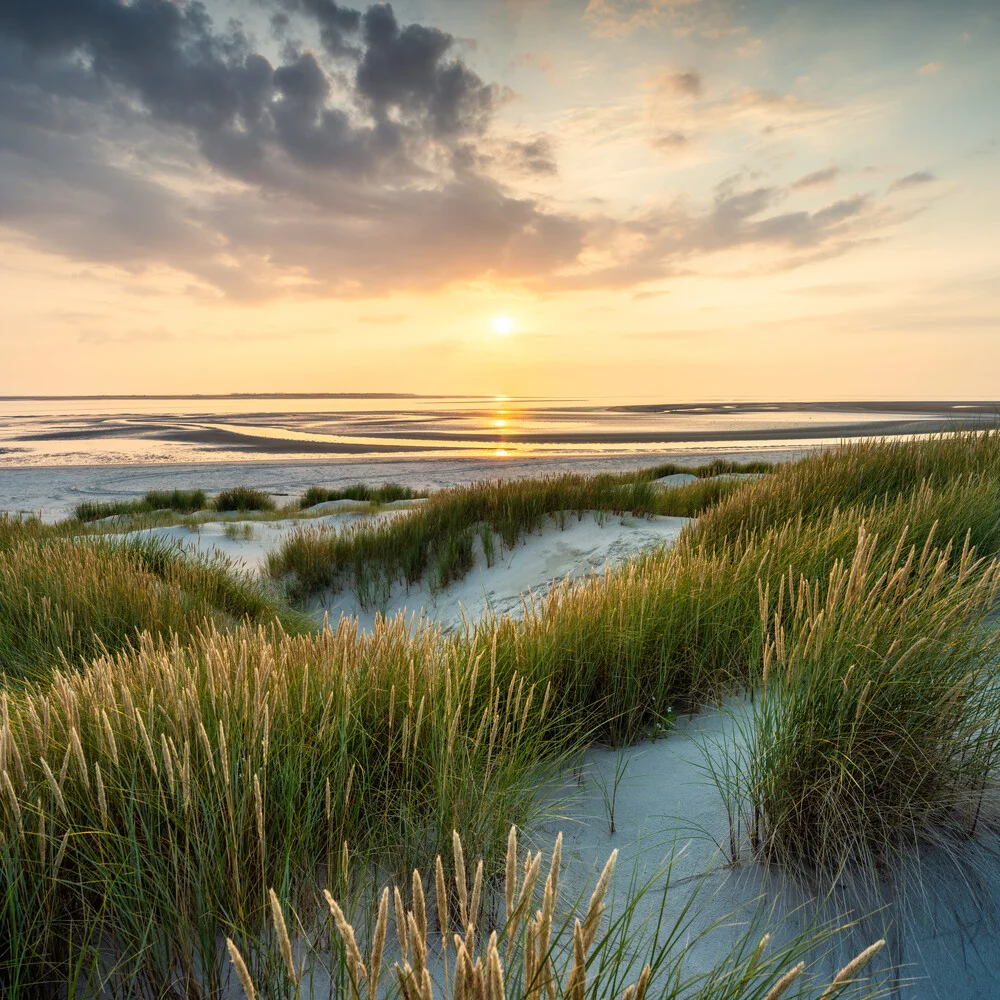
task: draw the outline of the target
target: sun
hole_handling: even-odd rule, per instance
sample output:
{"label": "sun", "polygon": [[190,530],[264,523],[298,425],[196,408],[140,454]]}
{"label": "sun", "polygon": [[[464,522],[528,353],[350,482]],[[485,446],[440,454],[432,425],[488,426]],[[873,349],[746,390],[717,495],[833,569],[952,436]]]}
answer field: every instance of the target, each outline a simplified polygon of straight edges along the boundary
{"label": "sun", "polygon": [[503,315],[498,315],[493,320],[491,325],[493,331],[496,335],[503,336],[509,335],[513,332],[514,326],[513,320],[509,316]]}

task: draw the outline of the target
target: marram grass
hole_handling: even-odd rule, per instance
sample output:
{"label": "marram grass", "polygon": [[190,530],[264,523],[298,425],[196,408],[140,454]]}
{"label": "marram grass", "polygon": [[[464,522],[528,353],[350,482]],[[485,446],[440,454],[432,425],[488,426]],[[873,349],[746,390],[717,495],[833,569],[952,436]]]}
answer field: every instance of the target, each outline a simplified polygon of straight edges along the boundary
{"label": "marram grass", "polygon": [[[560,892],[562,837],[560,833],[543,874],[542,852],[519,851],[516,827],[510,827],[503,876],[494,890],[485,882],[483,862],[467,864],[461,836],[453,832],[450,879],[439,854],[427,880],[418,868],[404,886],[384,887],[371,917],[361,914],[366,928],[353,924],[345,911],[350,905],[326,889],[322,894],[328,913],[332,954],[325,968],[336,994],[350,1000],[382,996],[416,1000],[644,1000],[648,997],[696,1000],[778,1000],[795,985],[795,996],[828,1000],[849,995],[857,1000],[884,995],[882,989],[867,979],[868,966],[886,943],[882,939],[862,950],[829,980],[822,980],[806,966],[836,933],[831,927],[811,928],[779,947],[771,944],[771,934],[745,922],[745,930],[727,950],[719,933],[727,920],[697,926],[696,911],[685,909],[671,922],[662,912],[653,935],[636,914],[643,896],[656,891],[651,884],[634,887],[626,904],[615,907],[613,882],[618,852],[613,851],[589,891],[567,905]],[[323,956],[292,941],[283,907],[272,890],[270,897],[278,964],[256,942],[244,946],[250,961],[231,937],[226,940],[227,953],[243,993],[250,1000],[264,994],[250,969],[259,968],[272,996],[301,997]],[[696,944],[719,935],[718,962],[706,972],[688,969],[687,956]],[[496,919],[489,919],[486,896],[501,895]],[[670,864],[660,874],[668,891]]]}
{"label": "marram grass", "polygon": [[226,559],[198,560],[155,540],[117,541],[53,537],[32,523],[0,520],[0,531],[7,537],[0,551],[0,668],[6,679],[39,679],[59,664],[81,664],[104,652],[126,649],[144,632],[187,639],[208,621],[223,627],[244,620],[261,623],[281,621],[288,630],[300,631],[306,627],[304,616],[286,607],[257,581],[236,571]]}
{"label": "marram grass", "polygon": [[428,493],[393,483],[387,483],[374,487],[363,483],[357,483],[346,487],[337,489],[314,486],[307,489],[298,501],[298,508],[305,509],[324,502],[347,500],[377,504],[383,504],[426,497]]}
{"label": "marram grass", "polygon": [[0,845],[4,875],[0,935],[15,955],[0,964],[7,976],[40,983],[59,976],[61,961],[79,935],[101,941],[117,958],[119,976],[136,985],[165,983],[181,972],[217,989],[221,972],[215,944],[227,926],[262,930],[270,908],[268,887],[305,898],[342,877],[341,847],[345,839],[362,847],[374,866],[414,866],[442,848],[456,825],[487,858],[501,857],[507,821],[531,817],[539,789],[559,757],[546,692],[513,675],[500,677],[489,662],[450,662],[431,631],[412,637],[398,621],[361,637],[349,625],[308,638],[243,627],[225,634],[208,631],[182,646],[145,640],[135,653],[99,657],[86,672],[56,672],[47,687],[2,695],[0,702]]}
{"label": "marram grass", "polygon": [[302,527],[268,558],[268,570],[273,577],[286,580],[290,595],[299,601],[328,589],[354,588],[364,606],[384,606],[394,584],[411,585],[428,575],[432,586],[440,589],[465,575],[473,565],[474,539],[499,534],[502,546],[512,549],[523,536],[540,529],[552,519],[561,524],[588,511],[611,514],[692,516],[738,489],[741,483],[703,479],[675,489],[664,490],[642,475],[563,475],[530,480],[492,481],[435,493],[424,506],[405,515],[341,531],[331,528]]}
{"label": "marram grass", "polygon": [[991,793],[1000,760],[1000,691],[996,679],[1000,637],[988,623],[1000,581],[998,562],[979,563],[968,546],[955,558],[949,548],[908,546],[902,535],[887,564],[877,565],[878,538],[862,533],[852,559],[835,563],[824,586],[789,575],[775,594],[763,593],[761,615],[771,623],[764,653],[762,682],[753,695],[752,733],[745,779],[744,821],[756,852],[768,859],[789,860],[835,871],[859,862],[883,866],[907,847],[923,841],[966,840],[976,835],[978,825],[997,827],[998,815]]}

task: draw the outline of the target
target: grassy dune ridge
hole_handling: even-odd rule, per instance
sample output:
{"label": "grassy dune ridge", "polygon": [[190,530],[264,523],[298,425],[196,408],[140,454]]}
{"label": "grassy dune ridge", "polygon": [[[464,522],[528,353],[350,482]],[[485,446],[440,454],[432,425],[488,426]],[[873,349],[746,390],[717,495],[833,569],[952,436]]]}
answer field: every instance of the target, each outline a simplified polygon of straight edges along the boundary
{"label": "grassy dune ridge", "polygon": [[[232,512],[275,512],[277,507],[269,492],[245,486],[237,486],[224,489],[210,499],[202,489],[148,491],[140,499],[115,501],[85,501],[74,508],[73,518],[83,524],[113,516],[121,518],[135,518],[156,513],[190,514],[201,511]],[[359,483],[342,489],[331,489],[310,486],[300,498],[285,509],[286,514],[326,501],[346,499],[375,504],[384,504],[399,500],[423,497],[428,494],[392,483],[374,487]]]}
{"label": "grassy dune ridge", "polygon": [[664,490],[653,483],[655,469],[640,474],[587,476],[571,474],[512,482],[490,481],[439,492],[417,511],[374,526],[361,526],[349,531],[304,526],[269,557],[268,570],[274,578],[287,580],[289,595],[296,601],[324,591],[353,587],[364,606],[384,605],[395,582],[410,586],[428,574],[433,588],[442,588],[465,575],[473,564],[475,539],[480,538],[489,563],[494,559],[494,535],[499,535],[501,544],[511,550],[524,535],[538,530],[552,518],[563,525],[568,518],[590,511],[612,514],[692,516],[735,491],[740,483],[706,478],[675,489]]}
{"label": "grassy dune ridge", "polygon": [[332,489],[320,487],[309,487],[298,501],[298,506],[302,509],[306,509],[317,504],[332,501],[348,500],[381,504],[427,497],[426,492],[416,490],[394,483],[389,483],[374,487],[362,483],[358,483],[341,489]]}
{"label": "grassy dune ridge", "polygon": [[226,628],[242,620],[263,623],[280,621],[287,630],[297,633],[312,626],[304,616],[287,607],[256,580],[236,570],[226,558],[197,559],[156,540],[75,539],[31,522],[18,522],[0,515],[0,670],[7,680],[43,678],[55,667],[67,663],[81,665],[104,652],[128,649],[144,631],[188,641],[207,621]]}
{"label": "grassy dune ridge", "polygon": [[[863,442],[727,488],[670,549],[651,552],[609,573],[557,587],[527,610],[524,620],[488,619],[455,636],[383,619],[364,637],[349,622],[319,635],[288,636],[277,604],[240,617],[228,610],[199,628],[196,608],[174,640],[165,610],[139,645],[94,652],[84,669],[51,669],[51,650],[68,641],[57,626],[21,645],[22,660],[38,651],[37,672],[19,667],[0,705],[0,973],[17,997],[76,976],[81,981],[109,972],[93,945],[100,941],[125,989],[159,996],[166,981],[182,996],[219,989],[230,971],[219,941],[238,940],[259,989],[291,995],[275,925],[271,887],[317,955],[347,961],[321,944],[322,888],[363,907],[369,898],[364,873],[400,876],[448,851],[453,828],[484,858],[487,880],[502,877],[508,824],[536,819],[540,776],[590,739],[624,743],[653,732],[669,705],[691,711],[727,692],[747,692],[754,761],[739,759],[720,781],[732,814],[734,855],[745,836],[749,856],[825,869],[889,858],[919,841],[960,843],[999,821],[988,792],[997,777],[1000,721],[995,685],[996,638],[987,626],[1000,572],[991,557],[1000,547],[1000,435],[990,432],[897,443]],[[66,541],[44,525],[0,522],[0,566],[28,595],[74,591],[78,573],[92,609],[64,633],[77,643],[104,642],[133,575],[149,574],[148,600],[171,591],[171,564],[118,547]],[[627,482],[569,480],[553,495],[551,481],[452,492],[443,505],[461,534],[487,510],[514,534],[550,516],[552,503],[660,503],[642,479]],[[719,957],[729,990],[703,996],[762,999],[778,979],[753,974],[752,942],[737,961]],[[404,528],[351,543],[400,563]],[[104,599],[102,573],[80,574],[77,559],[118,560]],[[679,950],[656,968],[649,988],[667,996]],[[595,997],[618,995],[623,980],[596,979]],[[638,947],[638,929],[618,939],[614,949]],[[511,998],[527,996],[517,976],[504,987]],[[558,948],[572,950],[572,932],[565,927]],[[66,601],[39,616],[39,630]]]}

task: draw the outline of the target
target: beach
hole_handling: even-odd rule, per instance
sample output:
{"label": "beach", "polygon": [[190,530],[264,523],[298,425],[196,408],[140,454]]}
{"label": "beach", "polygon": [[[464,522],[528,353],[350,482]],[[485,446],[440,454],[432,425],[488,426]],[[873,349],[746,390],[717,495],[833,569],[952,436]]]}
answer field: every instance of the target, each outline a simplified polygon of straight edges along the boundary
{"label": "beach", "polygon": [[960,402],[746,403],[672,404],[621,400],[534,400],[475,397],[260,397],[0,398],[0,509],[41,512],[47,518],[65,515],[80,501],[129,499],[162,486],[216,490],[239,484],[258,486],[282,498],[318,484],[334,487],[361,481],[396,482],[418,489],[438,489],[493,478],[517,478],[567,472],[627,471],[662,460],[691,464],[720,455],[742,462],[758,458],[781,462],[842,440],[874,434],[909,435],[988,425],[996,417],[993,404]]}

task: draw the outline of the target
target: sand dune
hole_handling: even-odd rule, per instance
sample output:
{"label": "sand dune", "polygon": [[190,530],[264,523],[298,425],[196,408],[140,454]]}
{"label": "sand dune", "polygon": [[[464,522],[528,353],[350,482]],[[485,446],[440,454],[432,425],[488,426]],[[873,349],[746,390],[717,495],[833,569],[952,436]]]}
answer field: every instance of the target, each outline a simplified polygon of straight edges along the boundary
{"label": "sand dune", "polygon": [[[624,901],[634,885],[656,878],[656,886],[638,902],[638,920],[691,921],[685,938],[719,924],[704,941],[695,941],[687,956],[689,974],[716,966],[721,950],[756,923],[766,923],[776,942],[802,932],[819,920],[857,919],[858,923],[813,970],[827,979],[863,947],[884,936],[888,943],[876,964],[895,986],[889,996],[983,1000],[1000,995],[999,912],[995,888],[1000,882],[1000,844],[985,841],[969,845],[962,856],[915,852],[905,869],[893,873],[881,885],[839,883],[833,893],[754,862],[744,842],[733,860],[727,807],[707,764],[720,767],[728,755],[742,753],[749,703],[736,699],[691,718],[682,717],[649,740],[618,750],[595,746],[544,793],[550,819],[530,836],[544,850],[559,829],[565,832],[563,900],[575,899],[615,847],[621,851],[616,878],[618,900]],[[676,539],[686,519],[661,517],[647,519],[589,514],[560,526],[555,520],[508,551],[501,548],[495,564],[488,567],[477,539],[475,568],[462,580],[435,594],[425,582],[411,588],[395,587],[383,612],[421,617],[448,630],[491,611],[518,614],[524,600],[544,592],[553,581],[579,577]],[[154,529],[148,533],[202,553],[222,552],[255,573],[298,523],[294,521],[212,521],[195,532],[184,526]],[[352,593],[339,593],[314,603],[315,614],[358,616],[361,627],[370,627],[377,611],[359,607]],[[361,522],[405,515],[403,511],[366,512],[338,508],[308,523],[342,530]],[[228,536],[245,524],[253,534],[249,539]],[[673,869],[665,897],[663,871],[669,863]]]}

